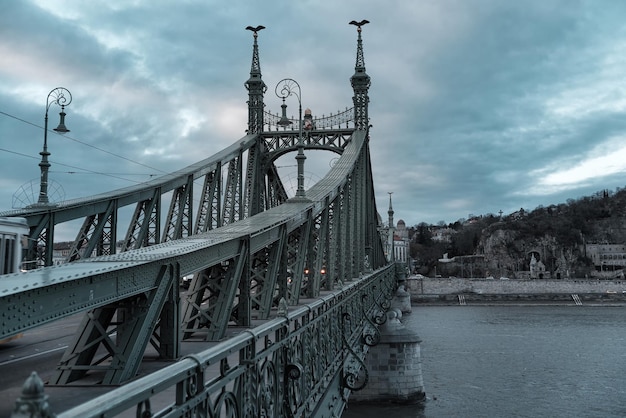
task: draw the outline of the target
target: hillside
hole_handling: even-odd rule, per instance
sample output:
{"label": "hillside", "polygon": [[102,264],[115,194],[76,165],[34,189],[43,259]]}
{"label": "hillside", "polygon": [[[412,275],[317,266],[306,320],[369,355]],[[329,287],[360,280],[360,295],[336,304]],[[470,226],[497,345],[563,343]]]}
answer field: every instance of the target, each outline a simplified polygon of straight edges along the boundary
{"label": "hillside", "polygon": [[[434,274],[438,265],[439,274],[467,276],[467,272],[452,264],[443,267],[437,260],[447,253],[449,258],[458,256],[481,255],[481,263],[474,262],[472,274],[476,277],[488,275],[515,277],[517,272],[529,270],[530,255],[535,254],[545,266],[546,272],[565,277],[580,277],[597,275],[596,269],[585,251],[585,244],[626,244],[626,189],[619,189],[614,192],[604,191],[575,200],[571,199],[562,204],[542,207],[529,211],[523,209],[506,216],[485,215],[447,225],[436,226],[420,224],[411,229],[411,255],[417,262],[417,268],[423,274]],[[448,240],[436,241],[432,238],[441,227],[451,232]]]}

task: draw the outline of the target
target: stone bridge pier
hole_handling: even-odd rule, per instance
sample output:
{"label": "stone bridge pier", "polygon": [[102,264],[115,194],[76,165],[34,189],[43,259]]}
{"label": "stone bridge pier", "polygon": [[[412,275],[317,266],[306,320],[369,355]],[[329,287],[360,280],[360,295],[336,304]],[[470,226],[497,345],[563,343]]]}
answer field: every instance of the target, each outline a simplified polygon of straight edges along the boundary
{"label": "stone bridge pier", "polygon": [[426,398],[421,365],[421,340],[415,332],[405,327],[400,320],[403,313],[397,309],[391,309],[387,314],[387,320],[380,328],[381,339],[379,344],[370,348],[366,361],[366,366],[369,372],[369,380],[363,389],[357,392],[353,392],[349,399],[350,403],[361,404],[365,403],[416,404],[423,402]]}
{"label": "stone bridge pier", "polygon": [[370,347],[365,363],[367,370],[361,372],[359,379],[368,379],[367,384],[359,391],[351,393],[350,403],[361,404],[365,403],[420,404],[426,399],[421,364],[421,340],[417,333],[407,328],[401,321],[403,313],[411,313],[411,300],[410,293],[406,291],[403,278],[401,276],[398,288],[391,302],[391,308],[386,314],[386,321],[379,326],[380,340],[378,344]]}

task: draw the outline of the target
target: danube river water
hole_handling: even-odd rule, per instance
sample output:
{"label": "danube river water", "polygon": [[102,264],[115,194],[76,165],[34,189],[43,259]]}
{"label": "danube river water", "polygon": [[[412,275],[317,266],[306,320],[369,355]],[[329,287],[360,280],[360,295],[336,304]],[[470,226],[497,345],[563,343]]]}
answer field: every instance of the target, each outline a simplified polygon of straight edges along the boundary
{"label": "danube river water", "polygon": [[357,418],[389,417],[398,418],[503,417],[626,417],[626,307],[560,306],[413,306],[413,312],[404,316],[403,321],[407,327],[416,331],[421,338],[422,366],[425,390],[428,399],[423,408],[412,406],[376,406],[349,405],[341,418]]}

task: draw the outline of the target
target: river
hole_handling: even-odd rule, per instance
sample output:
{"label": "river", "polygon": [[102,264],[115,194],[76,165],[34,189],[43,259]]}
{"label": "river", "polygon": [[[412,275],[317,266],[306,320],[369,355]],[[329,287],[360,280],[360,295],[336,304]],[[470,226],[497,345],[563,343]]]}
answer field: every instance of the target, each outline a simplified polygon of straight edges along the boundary
{"label": "river", "polygon": [[626,417],[626,307],[562,306],[413,306],[413,312],[402,317],[405,326],[416,331],[421,339],[422,369],[427,400],[422,409],[415,406],[393,406],[349,405],[341,418],[356,418],[391,417],[398,418],[481,417]]}

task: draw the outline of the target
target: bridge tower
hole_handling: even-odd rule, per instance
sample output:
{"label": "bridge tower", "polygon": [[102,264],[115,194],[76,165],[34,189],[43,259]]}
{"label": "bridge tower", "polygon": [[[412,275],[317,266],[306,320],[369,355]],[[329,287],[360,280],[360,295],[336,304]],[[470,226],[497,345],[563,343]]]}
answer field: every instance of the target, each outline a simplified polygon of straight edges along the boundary
{"label": "bridge tower", "polygon": [[[264,95],[267,88],[261,74],[257,34],[265,27],[248,27],[253,33],[252,66],[245,86],[248,91],[248,129],[244,137],[213,156],[146,183],[43,209],[31,208],[9,214],[27,217],[33,239],[47,232],[51,246],[55,224],[84,218],[83,227],[78,231],[72,265],[28,273],[30,286],[21,283],[0,296],[0,301],[20,314],[11,316],[11,325],[2,328],[2,338],[81,311],[86,313],[51,382],[58,385],[70,384],[88,375],[105,384],[120,384],[135,377],[149,343],[163,359],[175,360],[181,353],[181,339],[202,338],[209,342],[225,339],[228,326],[253,327],[253,320],[270,320],[283,296],[292,307],[304,299],[319,299],[327,291],[352,291],[355,280],[371,274],[382,279],[364,294],[383,297],[392,287],[377,216],[369,141],[368,92],[371,81],[365,70],[361,32],[364,20],[357,25],[357,57],[354,75],[350,78],[354,93],[354,108],[314,120],[304,136],[300,132],[303,121],[290,121],[292,129],[280,128],[280,117],[264,111]],[[307,190],[307,200],[290,200],[274,161],[299,147],[336,153],[340,156],[327,175]],[[116,243],[115,231],[122,228],[117,210],[136,207],[127,227],[126,238],[118,255],[113,248],[106,255],[103,246]],[[193,276],[188,290],[181,299],[179,279]],[[357,330],[357,319],[365,313],[351,303],[353,326]],[[171,200],[168,215],[162,211],[163,201]],[[30,309],[16,307],[25,298]],[[343,341],[336,338],[332,343],[342,348]],[[322,328],[335,330],[327,322]]]}
{"label": "bridge tower", "polygon": [[367,130],[369,126],[368,106],[369,100],[368,92],[371,82],[369,75],[366,72],[361,35],[361,27],[370,21],[363,20],[359,22],[353,21],[350,24],[356,25],[358,34],[357,45],[357,51],[355,68],[355,72],[351,79],[351,83],[354,93],[353,100],[355,116],[355,129]]}
{"label": "bridge tower", "polygon": [[255,27],[249,26],[245,29],[252,31],[254,39],[252,60],[250,74],[250,78],[246,81],[245,86],[249,93],[248,106],[248,126],[247,133],[250,135],[257,135],[257,140],[255,146],[250,149],[248,157],[248,166],[246,182],[246,197],[245,201],[249,205],[246,211],[247,216],[252,216],[264,210],[265,205],[263,199],[265,194],[264,181],[264,174],[265,172],[263,160],[264,150],[264,142],[259,134],[263,131],[264,121],[264,97],[267,87],[262,78],[257,40],[259,31],[266,28],[260,25]]}
{"label": "bridge tower", "polygon": [[267,87],[262,78],[257,40],[259,31],[266,28],[262,26],[255,27],[249,26],[245,29],[252,31],[254,39],[252,60],[250,74],[250,78],[246,81],[245,86],[249,93],[248,108],[248,134],[256,134],[261,132],[263,128],[263,116],[264,104],[263,100]]}

